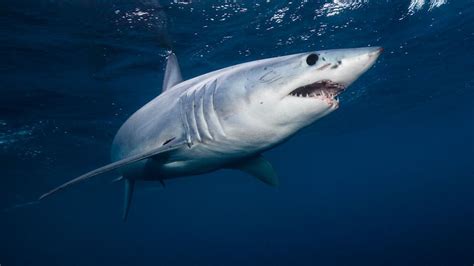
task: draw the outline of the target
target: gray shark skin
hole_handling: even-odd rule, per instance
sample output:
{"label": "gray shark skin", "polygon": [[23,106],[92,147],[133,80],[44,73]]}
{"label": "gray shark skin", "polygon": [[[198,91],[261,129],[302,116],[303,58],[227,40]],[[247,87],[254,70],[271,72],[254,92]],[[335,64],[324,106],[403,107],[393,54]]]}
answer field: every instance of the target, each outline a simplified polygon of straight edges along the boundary
{"label": "gray shark skin", "polygon": [[97,175],[116,169],[120,172],[126,185],[125,196],[124,218],[126,219],[132,196],[135,180],[160,181],[164,186],[164,180],[178,177],[202,174],[224,168],[232,168],[244,171],[273,186],[278,184],[277,176],[270,163],[263,158],[261,153],[278,145],[306,126],[336,110],[339,106],[338,96],[361,75],[373,65],[382,51],[379,47],[359,48],[316,51],[248,62],[211,72],[182,82],[180,69],[175,55],[171,54],[168,58],[163,85],[162,93],[137,111],[121,126],[114,139],[111,151],[112,163],[78,177],[41,196],[40,200],[75,183],[81,182]]}

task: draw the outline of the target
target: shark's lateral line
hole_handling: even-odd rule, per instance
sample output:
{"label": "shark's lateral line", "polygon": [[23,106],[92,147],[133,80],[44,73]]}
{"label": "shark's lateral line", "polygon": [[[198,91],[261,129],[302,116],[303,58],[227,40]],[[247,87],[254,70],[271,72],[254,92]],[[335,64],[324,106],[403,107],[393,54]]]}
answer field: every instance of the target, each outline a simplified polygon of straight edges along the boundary
{"label": "shark's lateral line", "polygon": [[122,176],[115,181],[125,180],[125,204],[123,216],[127,216],[136,181],[159,181],[164,186],[164,180],[182,176],[197,175],[223,168],[239,169],[252,175],[269,185],[276,186],[278,182],[277,176],[271,164],[260,153],[274,147],[313,122],[337,109],[339,105],[338,95],[374,64],[383,49],[378,47],[328,50],[297,54],[249,62],[211,72],[183,82],[176,55],[172,54],[168,57],[164,80],[161,94],[133,114],[120,128],[114,139],[111,153],[112,163],[84,174],[42,195],[40,200],[71,185],[112,170],[117,169]]}

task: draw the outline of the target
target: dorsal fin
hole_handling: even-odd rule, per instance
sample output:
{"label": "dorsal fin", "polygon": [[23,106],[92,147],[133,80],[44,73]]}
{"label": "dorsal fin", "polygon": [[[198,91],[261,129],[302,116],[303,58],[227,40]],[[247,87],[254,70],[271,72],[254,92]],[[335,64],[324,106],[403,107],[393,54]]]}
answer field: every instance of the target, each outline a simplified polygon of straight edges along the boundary
{"label": "dorsal fin", "polygon": [[183,81],[182,77],[181,72],[176,55],[172,52],[168,57],[165,72],[162,89],[162,92],[164,92],[175,85]]}

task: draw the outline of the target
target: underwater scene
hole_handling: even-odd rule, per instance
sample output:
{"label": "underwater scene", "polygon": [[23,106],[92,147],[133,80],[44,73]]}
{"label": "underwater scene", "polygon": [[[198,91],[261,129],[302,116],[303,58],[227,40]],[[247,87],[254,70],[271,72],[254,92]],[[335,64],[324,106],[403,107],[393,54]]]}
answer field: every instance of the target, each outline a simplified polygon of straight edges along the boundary
{"label": "underwater scene", "polygon": [[326,1],[236,0],[230,1],[179,0],[169,1],[147,0],[3,0],[0,4],[0,221],[0,266],[113,265],[213,266],[262,265],[474,265],[474,2],[469,0],[340,0]]}

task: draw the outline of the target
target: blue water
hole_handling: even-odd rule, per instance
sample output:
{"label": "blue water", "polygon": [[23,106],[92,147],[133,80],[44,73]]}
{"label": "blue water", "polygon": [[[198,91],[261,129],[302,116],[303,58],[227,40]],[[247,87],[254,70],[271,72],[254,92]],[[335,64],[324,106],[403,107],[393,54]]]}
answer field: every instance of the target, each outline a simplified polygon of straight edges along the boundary
{"label": "blue water", "polygon": [[[227,1],[154,1],[4,0],[0,6],[0,209],[7,209],[0,213],[0,265],[329,265],[472,265],[474,260],[474,5],[472,1],[437,0],[373,1]],[[64,192],[39,204],[10,209],[14,205],[33,200],[42,193],[82,173],[109,162],[109,149],[114,134],[128,116],[160,92],[165,55],[170,49],[177,53],[185,79],[233,64],[270,57],[322,49],[382,46],[386,49],[376,64],[342,96],[340,109],[301,132],[283,145],[265,154],[279,173],[281,185],[275,190],[242,173],[227,171],[168,181],[166,189],[156,185],[139,187],[127,223],[121,221],[122,185],[109,183],[115,176],[111,174]]]}

